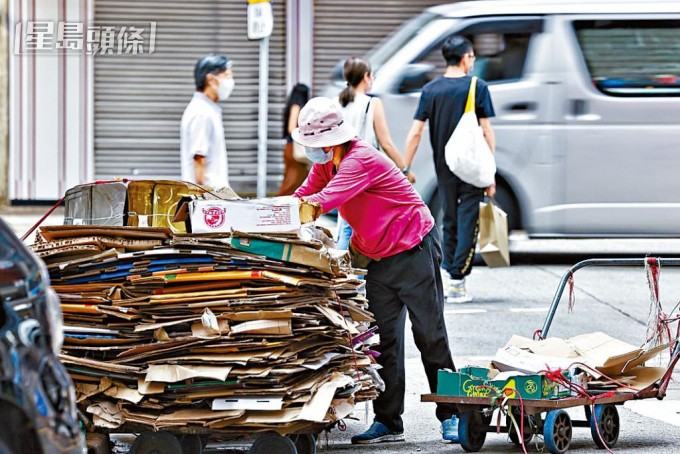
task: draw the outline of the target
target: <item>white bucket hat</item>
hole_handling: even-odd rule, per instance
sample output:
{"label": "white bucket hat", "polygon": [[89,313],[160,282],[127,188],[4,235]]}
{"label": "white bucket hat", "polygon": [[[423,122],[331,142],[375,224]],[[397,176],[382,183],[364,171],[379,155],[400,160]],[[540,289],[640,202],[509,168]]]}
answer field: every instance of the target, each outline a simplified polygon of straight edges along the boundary
{"label": "white bucket hat", "polygon": [[291,134],[294,141],[306,147],[315,148],[328,147],[342,144],[356,137],[356,130],[344,120],[338,104],[330,98],[322,97],[316,97],[309,100],[299,113],[298,123],[299,127],[294,129]]}

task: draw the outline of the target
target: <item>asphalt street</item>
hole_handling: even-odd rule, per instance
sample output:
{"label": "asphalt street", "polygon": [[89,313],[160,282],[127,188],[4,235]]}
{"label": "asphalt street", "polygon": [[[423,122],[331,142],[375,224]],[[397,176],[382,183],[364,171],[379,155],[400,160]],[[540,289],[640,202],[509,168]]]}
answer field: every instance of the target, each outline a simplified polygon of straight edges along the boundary
{"label": "asphalt street", "polygon": [[[542,327],[547,311],[561,277],[568,265],[552,265],[532,264],[500,269],[476,268],[469,279],[469,287],[475,298],[474,302],[461,305],[446,305],[446,320],[452,349],[457,366],[486,363],[513,334],[531,337],[534,330]],[[559,308],[550,331],[549,336],[566,337],[597,331],[601,331],[637,346],[644,340],[649,303],[649,294],[644,268],[584,268],[575,273],[575,304],[572,312],[568,313],[566,293]],[[438,453],[463,452],[461,446],[441,443],[440,425],[434,415],[434,404],[420,402],[420,395],[428,391],[418,351],[410,337],[407,342],[407,391],[404,417],[406,442],[360,446],[350,444],[351,436],[363,431],[372,421],[370,409],[366,411],[363,403],[358,406],[354,420],[346,420],[347,427],[344,432],[334,429],[327,435],[322,433],[319,452],[344,452],[356,454],[387,453]],[[619,407],[622,428],[618,443],[613,451],[617,453],[677,453],[680,445],[680,386],[677,381],[680,375],[676,373],[665,401],[645,400]],[[680,270],[663,267],[661,273],[661,300],[668,311],[680,300]],[[570,453],[605,452],[595,448],[589,429],[575,428]],[[522,452],[508,441],[506,434],[489,433],[482,453]],[[573,419],[584,419],[583,409],[579,408],[569,411]],[[528,452],[540,452],[542,444],[539,440],[528,447]],[[226,449],[212,445],[212,452],[222,452]]]}
{"label": "asphalt street", "polygon": [[[530,337],[534,331],[542,327],[547,311],[562,275],[576,260],[587,257],[664,255],[680,257],[680,240],[530,240],[518,233],[512,236],[511,249],[516,264],[508,268],[490,269],[483,266],[477,266],[468,280],[468,288],[475,299],[472,303],[446,306],[445,314],[451,348],[457,366],[486,363],[513,334]],[[575,305],[571,314],[567,309],[567,294],[563,298],[550,331],[549,336],[568,337],[598,330],[637,346],[644,341],[650,299],[644,268],[604,268],[585,268],[574,274]],[[377,453],[429,453],[464,452],[460,446],[442,443],[439,424],[434,415],[434,404],[420,402],[420,396],[428,391],[419,353],[409,335],[407,339],[407,391],[404,416],[406,442],[365,446],[352,446],[349,441],[352,435],[362,432],[372,421],[371,410],[360,403],[352,419],[346,420],[346,431],[333,430],[328,434],[321,434],[318,447],[320,452]],[[676,373],[665,401],[645,400],[627,404],[619,410],[622,426],[618,444],[613,451],[619,453],[675,453],[680,451],[680,374]],[[665,310],[670,311],[680,300],[680,268],[661,267],[660,298]],[[575,428],[570,453],[604,452],[595,448],[589,429]],[[481,452],[522,452],[508,441],[507,435],[490,433]],[[243,443],[224,445],[210,444],[205,452],[216,453],[246,450],[248,445]],[[31,215],[14,217],[3,215],[20,233],[31,224]],[[539,452],[542,446],[540,442],[529,447],[529,452]],[[577,409],[572,418],[584,419],[582,409]],[[116,452],[125,452],[126,443],[120,443]]]}

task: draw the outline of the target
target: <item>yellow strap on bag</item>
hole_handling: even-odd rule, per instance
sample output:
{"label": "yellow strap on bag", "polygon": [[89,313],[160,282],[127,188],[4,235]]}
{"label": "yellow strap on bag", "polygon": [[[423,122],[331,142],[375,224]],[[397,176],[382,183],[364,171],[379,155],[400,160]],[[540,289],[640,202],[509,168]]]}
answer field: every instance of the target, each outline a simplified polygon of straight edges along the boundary
{"label": "yellow strap on bag", "polygon": [[477,77],[473,75],[471,82],[465,108],[464,113],[475,111],[476,88]]}

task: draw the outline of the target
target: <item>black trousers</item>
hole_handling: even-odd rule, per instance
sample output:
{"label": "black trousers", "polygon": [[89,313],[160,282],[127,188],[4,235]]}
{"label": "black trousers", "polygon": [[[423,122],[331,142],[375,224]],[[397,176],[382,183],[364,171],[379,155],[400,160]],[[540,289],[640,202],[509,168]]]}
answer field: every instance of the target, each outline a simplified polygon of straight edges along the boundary
{"label": "black trousers", "polygon": [[[436,229],[432,229],[418,246],[394,256],[370,263],[366,280],[367,295],[370,309],[374,314],[379,331],[381,341],[377,350],[381,353],[377,361],[382,367],[379,372],[387,387],[373,403],[375,419],[394,431],[403,431],[402,415],[404,410],[405,379],[404,348],[405,317],[408,312],[416,345],[420,352],[431,392],[437,392],[437,370],[444,368],[455,370],[450,350],[443,312],[444,300],[440,268],[441,260],[441,250]],[[436,415],[441,422],[449,418],[458,411],[454,405],[437,404]],[[425,390],[416,390],[419,394]]]}
{"label": "black trousers", "polygon": [[484,189],[478,188],[462,181],[457,176],[453,175],[453,179],[448,179],[444,182],[440,181],[438,188],[443,205],[443,245],[444,255],[442,267],[447,271],[452,279],[461,279],[470,274],[472,267],[476,244],[479,231],[479,203],[483,200]]}

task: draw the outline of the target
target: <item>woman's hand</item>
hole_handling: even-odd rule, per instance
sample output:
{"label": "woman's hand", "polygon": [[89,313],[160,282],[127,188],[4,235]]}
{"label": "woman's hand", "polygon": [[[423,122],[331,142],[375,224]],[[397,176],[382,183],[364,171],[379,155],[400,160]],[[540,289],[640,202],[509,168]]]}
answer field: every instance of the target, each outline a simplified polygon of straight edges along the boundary
{"label": "woman's hand", "polygon": [[486,188],[486,193],[488,197],[494,197],[496,193],[496,183],[492,184]]}
{"label": "woman's hand", "polygon": [[406,176],[408,180],[410,183],[415,184],[416,180],[416,177],[414,173],[410,171],[409,171]]}

